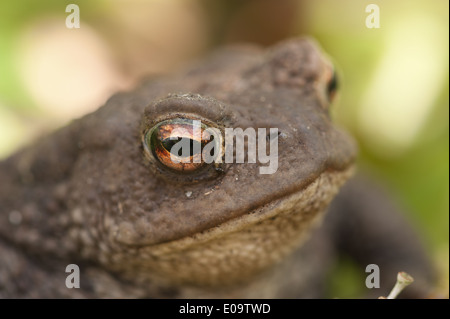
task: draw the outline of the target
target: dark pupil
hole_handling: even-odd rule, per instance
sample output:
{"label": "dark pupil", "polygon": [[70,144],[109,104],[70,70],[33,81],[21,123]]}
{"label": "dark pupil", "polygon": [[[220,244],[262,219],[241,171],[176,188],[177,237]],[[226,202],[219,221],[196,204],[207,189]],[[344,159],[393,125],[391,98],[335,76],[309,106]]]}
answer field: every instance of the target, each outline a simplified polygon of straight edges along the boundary
{"label": "dark pupil", "polygon": [[[198,146],[196,146],[200,151],[201,149],[201,145],[199,142],[192,139],[179,137],[177,138],[167,138],[161,141],[162,146],[169,152],[171,152],[173,146],[180,142],[181,144],[178,150],[177,154],[173,154],[179,157],[183,157],[183,149],[185,149],[189,146],[189,155],[187,156],[193,156],[194,154],[194,144]],[[200,149],[198,145],[198,144],[200,144]]]}
{"label": "dark pupil", "polygon": [[328,83],[327,89],[329,94],[331,94],[335,92],[337,90],[338,86],[338,82],[336,72],[333,72],[333,76],[332,77]]}

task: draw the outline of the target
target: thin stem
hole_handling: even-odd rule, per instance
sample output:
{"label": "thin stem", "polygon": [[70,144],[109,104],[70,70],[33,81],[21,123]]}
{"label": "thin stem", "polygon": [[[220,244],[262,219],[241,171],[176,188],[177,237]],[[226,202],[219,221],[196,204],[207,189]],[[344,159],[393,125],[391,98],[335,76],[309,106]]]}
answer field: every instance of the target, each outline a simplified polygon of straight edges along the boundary
{"label": "thin stem", "polygon": [[412,283],[415,280],[410,275],[405,272],[399,272],[397,276],[397,281],[394,287],[388,296],[387,299],[395,299],[405,287]]}

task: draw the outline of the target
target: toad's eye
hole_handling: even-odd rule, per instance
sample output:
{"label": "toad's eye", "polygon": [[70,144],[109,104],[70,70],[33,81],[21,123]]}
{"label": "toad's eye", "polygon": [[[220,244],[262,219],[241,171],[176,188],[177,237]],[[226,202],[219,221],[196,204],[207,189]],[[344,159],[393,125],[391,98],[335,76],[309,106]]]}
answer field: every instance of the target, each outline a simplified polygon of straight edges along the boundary
{"label": "toad's eye", "polygon": [[334,70],[330,78],[327,83],[327,92],[329,100],[332,101],[335,95],[338,88],[338,77],[335,71]]}
{"label": "toad's eye", "polygon": [[144,148],[148,155],[152,155],[156,160],[166,167],[177,172],[190,173],[195,171],[212,162],[219,153],[217,139],[215,139],[218,130],[210,127],[200,121],[187,118],[176,118],[160,122],[148,130],[144,135]]}

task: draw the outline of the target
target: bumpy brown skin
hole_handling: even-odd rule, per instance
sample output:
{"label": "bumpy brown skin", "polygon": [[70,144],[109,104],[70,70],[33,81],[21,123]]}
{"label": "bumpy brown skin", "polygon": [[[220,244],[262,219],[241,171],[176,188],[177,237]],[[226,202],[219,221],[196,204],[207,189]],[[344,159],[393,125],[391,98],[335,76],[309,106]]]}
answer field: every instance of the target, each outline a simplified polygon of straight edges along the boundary
{"label": "bumpy brown skin", "polygon": [[[387,294],[397,271],[406,270],[422,282],[415,296],[421,296],[429,281],[429,265],[415,237],[381,196],[365,192],[371,186],[349,183],[335,201],[322,227],[299,249],[310,230],[320,222],[321,215],[339,188],[351,174],[356,151],[351,139],[332,125],[328,110],[327,86],[333,70],[310,40],[294,39],[280,44],[266,51],[253,47],[223,49],[196,66],[179,75],[151,80],[132,92],[115,95],[99,110],[76,121],[0,163],[0,297],[306,297],[323,297],[324,279],[336,253],[343,249],[364,265],[371,263],[379,264],[382,272],[382,294]],[[185,115],[199,118],[222,130],[226,127],[278,128],[281,133],[278,148],[278,171],[270,175],[259,174],[258,168],[267,164],[224,164],[217,168],[213,165],[198,173],[183,175],[167,170],[148,155],[142,147],[142,134],[163,119]],[[81,270],[81,289],[68,289],[65,285],[67,264],[77,264]]]}

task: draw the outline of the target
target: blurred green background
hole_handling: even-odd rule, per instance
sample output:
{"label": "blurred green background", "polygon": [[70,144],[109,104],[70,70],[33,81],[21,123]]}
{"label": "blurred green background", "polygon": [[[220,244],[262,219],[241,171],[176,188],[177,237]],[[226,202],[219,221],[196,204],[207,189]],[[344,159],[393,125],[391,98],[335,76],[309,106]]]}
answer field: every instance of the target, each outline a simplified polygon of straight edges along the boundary
{"label": "blurred green background", "polygon": [[[4,158],[22,146],[77,117],[97,109],[114,91],[130,89],[145,75],[171,72],[203,56],[213,48],[227,43],[252,42],[267,46],[292,36],[307,35],[316,38],[335,64],[341,77],[340,93],[333,108],[334,119],[354,135],[360,146],[359,168],[383,183],[400,205],[409,211],[412,222],[419,230],[438,268],[440,277],[435,293],[448,297],[449,189],[449,81],[449,2],[445,0],[425,1],[406,0],[384,1],[325,0],[317,1],[283,0],[205,0],[91,1],[0,1],[0,158]],[[364,274],[359,271],[344,257],[330,276],[332,284],[330,296],[342,298],[358,296],[364,289]],[[78,29],[66,29],[66,7],[70,2],[79,5],[82,26]],[[372,2],[380,7],[380,28],[367,28],[365,7]]]}

